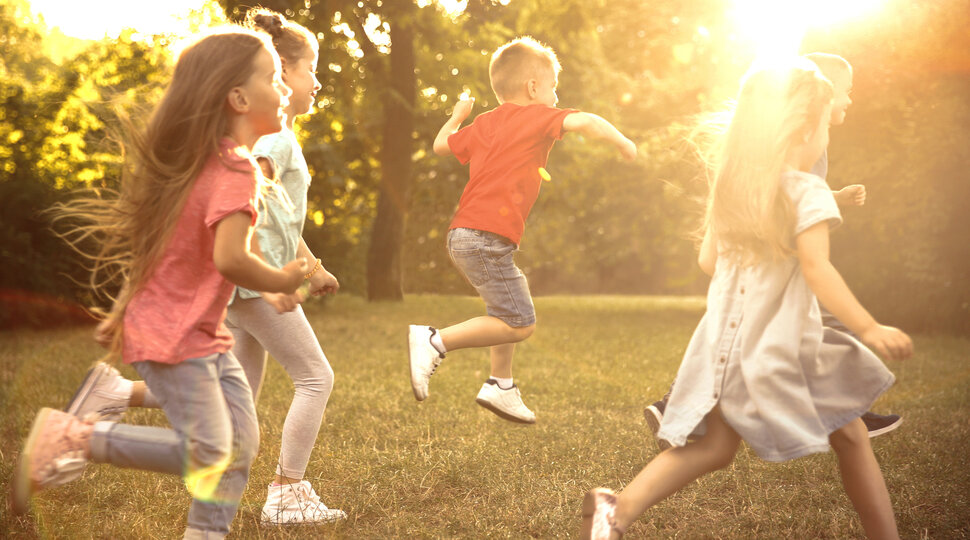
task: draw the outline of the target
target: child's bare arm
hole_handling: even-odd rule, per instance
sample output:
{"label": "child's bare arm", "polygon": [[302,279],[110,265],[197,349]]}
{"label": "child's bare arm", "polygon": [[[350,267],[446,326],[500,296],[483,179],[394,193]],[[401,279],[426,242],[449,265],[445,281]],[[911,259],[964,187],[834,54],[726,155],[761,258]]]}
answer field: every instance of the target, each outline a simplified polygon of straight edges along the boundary
{"label": "child's bare arm", "polygon": [[275,179],[275,172],[272,163],[268,158],[264,157],[257,157],[257,162],[260,167],[263,176],[269,179]]}
{"label": "child's bare arm", "polygon": [[448,144],[448,137],[457,132],[464,121],[469,115],[472,109],[474,102],[474,98],[468,98],[470,99],[458,101],[449,120],[445,123],[439,131],[433,144],[433,150],[437,155],[446,156],[452,153]]}
{"label": "child's bare arm", "polygon": [[246,212],[237,212],[224,218],[217,225],[213,253],[213,261],[218,271],[229,281],[242,287],[259,291],[293,293],[302,283],[307,264],[303,259],[294,259],[280,270],[267,264],[249,249],[251,218]]}
{"label": "child's bare arm", "polygon": [[715,270],[717,257],[716,243],[712,236],[709,226],[705,233],[700,249],[698,257],[698,264],[705,273],[712,276]]}
{"label": "child's bare arm", "polygon": [[563,122],[563,130],[569,132],[577,132],[594,139],[604,140],[614,145],[625,159],[631,161],[636,158],[637,152],[636,145],[609,122],[598,115],[584,112],[576,112],[566,116]]}
{"label": "child's bare arm", "polygon": [[860,336],[863,342],[874,349],[882,356],[893,359],[903,359],[912,355],[912,342],[908,335],[898,329],[880,324],[870,315],[854,296],[838,272],[829,260],[829,240],[828,223],[822,222],[811,227],[797,236],[796,241],[797,255],[804,275],[809,286],[823,305],[848,328]]}
{"label": "child's bare arm", "polygon": [[854,184],[845,187],[837,191],[833,191],[833,195],[839,207],[846,206],[861,206],[865,204],[866,196],[865,186],[860,184]]}

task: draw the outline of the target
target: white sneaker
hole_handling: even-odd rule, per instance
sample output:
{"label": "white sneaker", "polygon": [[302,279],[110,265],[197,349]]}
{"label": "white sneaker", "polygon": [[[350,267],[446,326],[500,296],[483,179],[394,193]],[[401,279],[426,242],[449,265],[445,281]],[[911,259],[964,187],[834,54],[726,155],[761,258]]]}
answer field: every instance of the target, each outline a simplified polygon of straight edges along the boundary
{"label": "white sneaker", "polygon": [[307,480],[298,483],[278,485],[269,484],[267,498],[261,513],[261,524],[265,526],[271,526],[293,524],[326,523],[338,521],[347,518],[347,514],[343,511],[338,509],[331,509],[324,505]]}
{"label": "white sneaker", "polygon": [[99,362],[89,370],[81,384],[64,411],[81,419],[93,422],[100,421],[119,421],[128,407],[129,399],[131,395],[132,382],[122,377],[116,369],[102,362]]}
{"label": "white sneaker", "polygon": [[490,378],[483,385],[476,399],[478,404],[490,410],[504,419],[516,422],[532,424],[536,421],[535,414],[525,406],[521,398],[519,388],[515,385],[508,389],[501,389],[496,381]]}
{"label": "white sneaker", "polygon": [[419,402],[427,398],[429,381],[430,377],[444,358],[444,354],[439,352],[431,343],[431,338],[438,331],[432,327],[417,325],[410,325],[408,337],[411,384],[414,395]]}
{"label": "white sneaker", "polygon": [[93,429],[92,425],[64,412],[48,408],[42,408],[36,416],[13,474],[11,499],[13,514],[18,515],[26,513],[31,495],[42,489],[61,485],[80,477],[88,461],[86,455],[90,445],[90,439]]}

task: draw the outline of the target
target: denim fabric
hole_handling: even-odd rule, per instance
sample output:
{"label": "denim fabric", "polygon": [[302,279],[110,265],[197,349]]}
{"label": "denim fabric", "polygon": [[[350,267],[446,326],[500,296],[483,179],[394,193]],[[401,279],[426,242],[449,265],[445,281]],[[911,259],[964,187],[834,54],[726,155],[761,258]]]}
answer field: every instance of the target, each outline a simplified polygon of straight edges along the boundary
{"label": "denim fabric", "polygon": [[143,361],[132,364],[160,403],[173,429],[105,422],[97,422],[91,444],[93,461],[107,463],[122,467],[182,475],[193,497],[188,516],[188,528],[226,534],[235,515],[249,476],[250,466],[258,450],[259,432],[251,391],[241,367],[231,352],[171,364]]}
{"label": "denim fabric", "polygon": [[536,321],[534,308],[526,277],[514,263],[513,256],[517,249],[516,245],[506,238],[490,232],[465,228],[457,228],[449,231],[447,242],[449,254],[454,264],[466,279],[476,290],[485,303],[488,315],[504,320],[511,327],[523,327],[532,325]]}
{"label": "denim fabric", "polygon": [[[266,195],[260,208],[255,233],[264,261],[278,269],[296,258],[299,243],[307,216],[307,192],[311,182],[311,178],[307,164],[295,135],[291,130],[284,128],[280,132],[261,137],[253,147],[252,154],[258,158],[267,158],[271,163],[285,197],[273,189]],[[239,297],[246,299],[259,297],[259,292],[239,287],[237,291]]]}

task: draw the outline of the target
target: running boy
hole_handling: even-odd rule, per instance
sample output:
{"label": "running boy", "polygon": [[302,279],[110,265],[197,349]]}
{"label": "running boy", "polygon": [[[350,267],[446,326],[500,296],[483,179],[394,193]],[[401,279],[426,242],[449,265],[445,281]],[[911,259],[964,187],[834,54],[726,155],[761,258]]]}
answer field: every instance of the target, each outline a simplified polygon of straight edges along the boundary
{"label": "running boy", "polygon": [[410,325],[409,330],[410,375],[413,392],[419,402],[427,398],[429,379],[448,351],[472,347],[490,347],[491,370],[475,401],[506,420],[534,424],[536,415],[526,407],[512,377],[511,366],[515,344],[528,338],[535,330],[535,312],[526,278],[513,261],[529,213],[538,195],[542,175],[552,145],[567,132],[578,132],[590,138],[601,139],[613,144],[628,161],[636,158],[637,146],[603,118],[573,109],[556,109],[558,77],[561,67],[553,50],[530,37],[519,37],[499,47],[492,56],[489,67],[490,82],[500,106],[477,116],[471,125],[458,129],[471,112],[474,99],[460,101],[434,141],[433,148],[437,155],[453,155],[463,164],[470,164],[470,177],[451,223],[447,241],[448,251],[456,267],[485,301],[487,314],[439,330],[429,326]]}

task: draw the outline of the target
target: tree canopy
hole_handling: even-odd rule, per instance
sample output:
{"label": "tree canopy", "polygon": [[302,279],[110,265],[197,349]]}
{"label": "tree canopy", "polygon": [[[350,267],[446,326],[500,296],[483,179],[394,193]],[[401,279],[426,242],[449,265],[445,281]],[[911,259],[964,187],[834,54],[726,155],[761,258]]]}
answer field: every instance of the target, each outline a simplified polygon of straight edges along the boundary
{"label": "tree canopy", "polygon": [[[473,116],[496,106],[486,75],[489,56],[496,47],[518,35],[531,35],[555,48],[561,62],[560,105],[603,115],[638,144],[641,158],[626,164],[609,148],[570,134],[553,149],[541,194],[529,220],[518,259],[536,294],[583,293],[698,294],[708,282],[696,266],[693,236],[707,184],[684,136],[695,115],[723,108],[752,57],[728,17],[728,0],[642,2],[638,0],[469,0],[462,10],[434,1],[273,0],[261,3],[308,27],[321,41],[317,111],[299,120],[298,133],[313,177],[305,239],[349,291],[392,300],[402,292],[471,293],[471,289],[452,268],[443,244],[449,222],[467,178],[467,167],[430,151],[434,137],[461,93],[477,97]],[[844,55],[855,67],[855,89],[846,124],[832,130],[829,183],[835,188],[855,182],[868,185],[867,206],[845,210],[846,225],[833,235],[833,258],[852,288],[880,319],[905,327],[970,331],[970,253],[967,244],[970,158],[965,142],[970,110],[970,34],[953,13],[967,13],[970,0],[917,4],[887,0],[880,13],[869,19],[809,32],[801,52],[826,51]],[[145,42],[130,35],[85,44],[72,57],[55,58],[42,47],[45,31],[23,21],[23,0],[0,5],[2,76],[0,84],[0,199],[3,205],[3,288],[90,301],[65,274],[82,279],[78,263],[50,233],[40,211],[80,187],[115,185],[120,157],[111,139],[117,105],[132,111],[149,110],[166,82],[172,59],[161,35]],[[247,3],[221,0],[227,18],[239,20]]]}

